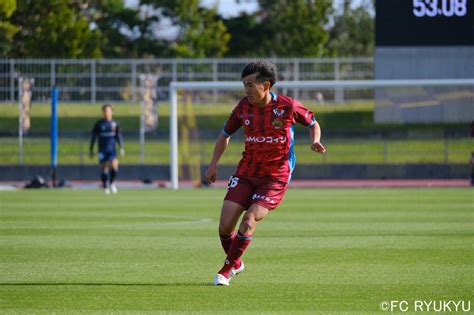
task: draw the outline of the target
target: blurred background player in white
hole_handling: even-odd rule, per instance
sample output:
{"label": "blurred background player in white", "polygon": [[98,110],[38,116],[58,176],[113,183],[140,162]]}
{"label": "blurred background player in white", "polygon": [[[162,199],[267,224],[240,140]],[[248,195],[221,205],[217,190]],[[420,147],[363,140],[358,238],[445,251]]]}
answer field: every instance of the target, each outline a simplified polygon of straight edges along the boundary
{"label": "blurred background player in white", "polygon": [[94,150],[95,139],[98,138],[98,153],[101,172],[101,179],[104,190],[106,194],[117,193],[117,189],[114,181],[117,175],[119,163],[117,157],[116,146],[118,141],[120,156],[124,156],[125,153],[123,143],[123,139],[119,123],[113,119],[113,110],[112,105],[108,104],[102,105],[103,118],[96,122],[92,130],[92,135],[90,143],[90,158],[95,157]]}

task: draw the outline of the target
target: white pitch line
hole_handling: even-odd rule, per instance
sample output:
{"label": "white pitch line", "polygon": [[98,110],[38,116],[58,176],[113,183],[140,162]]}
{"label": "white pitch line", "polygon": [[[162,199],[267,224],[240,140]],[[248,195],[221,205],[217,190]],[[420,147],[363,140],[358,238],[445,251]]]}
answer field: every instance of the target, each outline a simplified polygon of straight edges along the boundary
{"label": "white pitch line", "polygon": [[183,221],[169,222],[149,222],[141,223],[121,224],[114,225],[114,224],[105,225],[101,225],[100,228],[106,228],[127,227],[145,227],[165,225],[181,225],[202,224],[206,224],[212,222],[212,219],[208,218],[202,218],[204,219],[192,220]]}

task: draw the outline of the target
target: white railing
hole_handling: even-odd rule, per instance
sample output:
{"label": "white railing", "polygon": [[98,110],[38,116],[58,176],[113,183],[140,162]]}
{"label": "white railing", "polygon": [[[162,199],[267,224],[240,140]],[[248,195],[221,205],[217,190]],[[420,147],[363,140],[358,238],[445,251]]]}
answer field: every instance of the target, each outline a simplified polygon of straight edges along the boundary
{"label": "white railing", "polygon": [[[35,84],[33,97],[35,101],[46,101],[50,98],[49,91],[53,85],[58,85],[61,91],[60,102],[102,102],[107,101],[135,103],[140,100],[140,85],[139,78],[140,74],[152,74],[158,76],[158,93],[162,99],[168,99],[168,84],[173,81],[210,81],[214,82],[234,80],[239,80],[241,70],[248,62],[256,58],[224,58],[220,59],[102,59],[98,60],[86,59],[0,59],[0,102],[7,102],[14,103],[17,99],[17,77],[30,77],[35,79]],[[270,58],[278,67],[279,79],[287,81],[326,80],[365,80],[373,78],[373,58]]]}

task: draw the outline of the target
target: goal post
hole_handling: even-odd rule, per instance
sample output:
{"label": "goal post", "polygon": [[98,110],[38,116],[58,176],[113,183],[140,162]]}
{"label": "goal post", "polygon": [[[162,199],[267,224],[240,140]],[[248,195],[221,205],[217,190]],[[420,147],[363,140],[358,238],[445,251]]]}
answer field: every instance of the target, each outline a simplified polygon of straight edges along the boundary
{"label": "goal post", "polygon": [[170,180],[172,189],[179,189],[179,183],[178,138],[178,91],[181,90],[197,91],[237,90],[242,89],[242,83],[237,81],[225,81],[217,82],[211,81],[191,82],[193,81],[185,82],[174,81],[169,84],[170,106]]}
{"label": "goal post", "polygon": [[[399,123],[408,122],[415,122],[419,119],[424,122],[435,121],[442,122],[474,120],[474,78],[466,79],[427,79],[405,80],[349,80],[327,81],[278,81],[274,88],[279,91],[289,91],[289,96],[293,96],[291,92],[298,91],[298,99],[324,104],[325,103],[336,103],[336,91],[349,94],[355,95],[354,91],[359,91],[355,97],[344,97],[344,102],[349,104],[359,98],[374,102],[375,121],[388,122],[395,117]],[[172,189],[179,189],[178,119],[179,91],[199,92],[211,95],[214,103],[216,94],[243,90],[242,81],[224,81],[218,82],[210,81],[186,82],[172,81],[169,86],[170,120],[169,124],[170,154],[170,185]],[[428,116],[428,121],[424,120],[428,108],[448,108],[457,107],[451,111],[449,117]],[[416,120],[406,120],[407,115]],[[235,103],[229,103],[229,107],[233,106]],[[403,112],[406,108],[410,113]],[[244,93],[239,93],[241,98]]]}

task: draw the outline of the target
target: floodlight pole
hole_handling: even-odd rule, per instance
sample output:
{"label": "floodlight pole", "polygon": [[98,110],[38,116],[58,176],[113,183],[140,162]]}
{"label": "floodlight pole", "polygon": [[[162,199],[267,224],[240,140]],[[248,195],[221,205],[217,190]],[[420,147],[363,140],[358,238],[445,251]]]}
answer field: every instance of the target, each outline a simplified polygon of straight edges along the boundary
{"label": "floodlight pole", "polygon": [[19,115],[18,136],[18,152],[19,164],[23,166],[23,110],[22,101],[23,87],[22,89],[24,79],[22,78],[24,77],[19,77],[18,80],[18,101]]}
{"label": "floodlight pole", "polygon": [[52,186],[56,188],[56,170],[57,166],[58,140],[58,112],[57,108],[58,104],[58,91],[57,87],[53,86],[51,93],[51,125],[50,136],[51,148],[50,146],[51,154],[51,170]]}
{"label": "floodlight pole", "polygon": [[145,147],[145,103],[144,99],[145,89],[145,79],[146,79],[145,75],[141,74],[140,77],[140,92],[141,96],[140,109],[140,124],[139,133],[140,155],[140,160],[141,164],[144,164],[145,152],[144,145]]}
{"label": "floodlight pole", "polygon": [[179,185],[178,176],[178,111],[177,92],[177,88],[175,88],[173,82],[171,82],[170,87],[170,139],[171,143],[170,152],[170,169],[171,189],[178,189]]}

